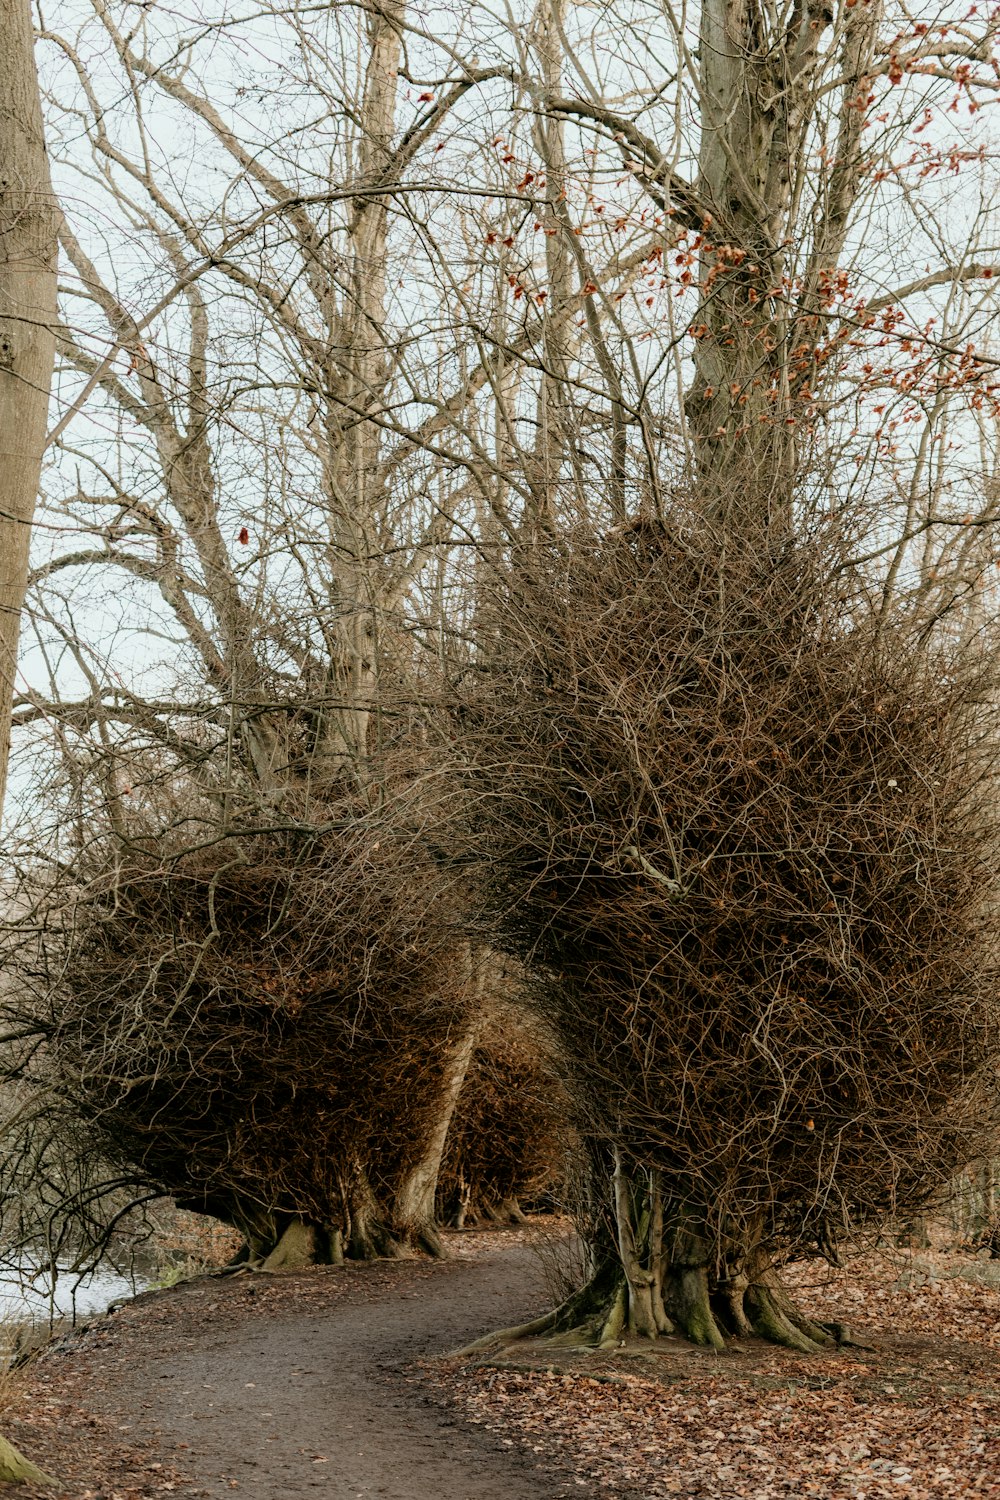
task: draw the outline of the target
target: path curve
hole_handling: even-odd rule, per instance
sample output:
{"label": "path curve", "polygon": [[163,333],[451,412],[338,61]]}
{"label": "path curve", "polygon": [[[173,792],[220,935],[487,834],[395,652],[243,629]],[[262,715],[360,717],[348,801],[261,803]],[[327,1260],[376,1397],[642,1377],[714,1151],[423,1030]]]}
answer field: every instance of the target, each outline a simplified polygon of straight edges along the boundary
{"label": "path curve", "polygon": [[112,1320],[119,1325],[102,1362],[114,1366],[114,1378],[94,1381],[92,1406],[129,1441],[145,1446],[194,1477],[202,1494],[263,1500],[324,1496],[339,1500],[552,1500],[589,1494],[576,1479],[542,1465],[542,1459],[457,1416],[420,1377],[419,1360],[451,1351],[485,1331],[537,1315],[550,1301],[537,1255],[514,1237],[491,1236],[488,1252],[441,1262],[393,1262],[278,1277],[248,1276],[191,1283],[133,1302]]}

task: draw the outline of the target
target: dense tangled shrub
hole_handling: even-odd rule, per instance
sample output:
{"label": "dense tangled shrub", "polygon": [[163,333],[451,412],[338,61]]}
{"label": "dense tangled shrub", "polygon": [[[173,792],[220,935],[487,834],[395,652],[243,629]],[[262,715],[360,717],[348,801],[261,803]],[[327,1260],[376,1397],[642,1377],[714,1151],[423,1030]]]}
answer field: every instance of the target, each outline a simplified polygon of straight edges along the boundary
{"label": "dense tangled shrub", "polygon": [[574,1143],[568,1124],[568,1105],[551,1042],[538,1025],[511,1006],[498,1006],[484,1017],[453,1118],[438,1186],[442,1219],[460,1226],[481,1220],[521,1218],[523,1208],[556,1205]]}
{"label": "dense tangled shrub", "polygon": [[796,1249],[832,1245],[859,1221],[915,1208],[962,1163],[978,1153],[995,1114],[997,1039],[997,741],[990,653],[956,645],[944,628],[881,611],[835,547],[726,536],[678,512],[670,524],[642,522],[600,538],[578,534],[520,558],[497,593],[469,727],[470,833],[481,855],[491,939],[540,975],[541,1013],[565,1057],[578,1125],[604,1169],[608,1254],[627,1276],[631,1316],[643,1332],[678,1323],[696,1338],[717,1343],[720,1324],[813,1344],[773,1292],[773,1264]]}
{"label": "dense tangled shrub", "polygon": [[387,1248],[394,1225],[394,1197],[438,1124],[450,1038],[468,1025],[469,987],[447,885],[411,840],[379,818],[350,816],[321,830],[249,831],[185,851],[158,839],[140,840],[65,898],[56,920],[51,913],[31,962],[22,950],[20,972],[31,979],[7,1007],[42,1020],[46,1042],[35,1072],[90,1129],[103,1155],[186,1204],[238,1226],[256,1254],[268,1254],[292,1220],[308,1226],[315,1252],[329,1252],[329,1237],[342,1235],[359,1255]]}

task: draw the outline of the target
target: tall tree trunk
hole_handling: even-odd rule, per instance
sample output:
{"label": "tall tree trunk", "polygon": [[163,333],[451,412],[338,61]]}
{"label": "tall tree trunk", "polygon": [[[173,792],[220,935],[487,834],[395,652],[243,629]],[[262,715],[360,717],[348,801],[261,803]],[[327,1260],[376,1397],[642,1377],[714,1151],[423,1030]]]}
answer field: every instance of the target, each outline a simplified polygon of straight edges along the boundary
{"label": "tall tree trunk", "polygon": [[5,791],[10,744],[12,702],[21,612],[27,585],[30,532],[39,483],[55,349],[57,212],[53,196],[45,148],[30,15],[26,0],[5,0],[0,7],[0,809]]}
{"label": "tall tree trunk", "polygon": [[[542,359],[536,401],[536,434],[531,450],[525,456],[525,472],[531,499],[525,518],[525,529],[529,542],[548,535],[554,526],[561,471],[567,456],[568,339],[565,326],[558,313],[571,295],[570,243],[574,230],[567,207],[565,135],[565,121],[557,115],[538,113],[532,122],[535,145],[545,170],[547,229],[545,240],[545,283],[549,300],[542,317]],[[540,0],[531,26],[538,54],[543,96],[546,101],[562,94],[562,13],[565,0]]]}
{"label": "tall tree trunk", "polygon": [[[21,612],[27,585],[30,533],[40,476],[55,348],[57,211],[53,197],[45,148],[30,13],[25,0],[5,0],[0,9],[0,813],[5,795],[10,747],[12,705]],[[48,1483],[53,1481],[0,1436],[0,1483]]]}
{"label": "tall tree trunk", "polygon": [[420,1155],[410,1168],[399,1187],[394,1208],[394,1231],[405,1242],[422,1246],[434,1253],[443,1253],[436,1225],[435,1208],[438,1180],[448,1132],[476,1043],[478,1029],[475,1011],[471,1023],[444,1059],[442,1065],[442,1084],[437,1113]]}
{"label": "tall tree trunk", "polygon": [[808,371],[791,357],[805,318],[816,325],[822,279],[837,263],[860,178],[858,84],[869,65],[882,4],[877,0],[849,14],[842,40],[843,77],[839,86],[844,101],[837,163],[828,199],[813,229],[814,253],[802,294],[795,297],[789,275],[789,254],[806,165],[803,142],[818,101],[817,74],[824,62],[824,39],[833,24],[833,12],[824,0],[806,0],[778,15],[755,0],[705,0],[701,8],[699,85],[702,113],[698,177],[698,198],[707,209],[698,241],[700,297],[695,348],[695,372],[685,407],[697,451],[699,476],[707,502],[723,520],[752,521],[787,531],[797,460],[797,395],[808,390]]}
{"label": "tall tree trunk", "polygon": [[391,368],[384,340],[389,199],[374,196],[370,190],[384,182],[391,167],[404,7],[394,3],[372,10],[366,18],[368,58],[359,113],[354,186],[358,191],[348,219],[347,284],[338,297],[331,277],[327,305],[329,355],[325,372],[326,438],[325,481],[335,613],[333,645],[316,769],[321,779],[367,779],[365,767],[370,720],[377,686],[378,630],[385,596],[377,560],[383,479],[380,467],[380,427],[363,415],[378,416]]}

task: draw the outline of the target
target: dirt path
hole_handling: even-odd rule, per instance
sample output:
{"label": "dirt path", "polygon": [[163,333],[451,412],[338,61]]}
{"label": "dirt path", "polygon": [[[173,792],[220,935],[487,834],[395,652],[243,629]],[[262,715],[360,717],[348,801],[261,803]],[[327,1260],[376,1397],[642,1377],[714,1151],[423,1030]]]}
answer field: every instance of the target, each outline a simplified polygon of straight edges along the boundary
{"label": "dirt path", "polygon": [[[35,1403],[46,1399],[58,1418],[39,1433],[30,1401],[10,1434],[62,1479],[65,1496],[149,1496],[166,1492],[272,1500],[321,1495],[337,1500],[552,1500],[599,1493],[540,1463],[519,1444],[455,1415],[420,1376],[419,1361],[457,1347],[483,1331],[535,1315],[548,1301],[536,1256],[515,1237],[490,1236],[474,1252],[442,1263],[388,1263],[276,1278],[251,1276],[197,1282],[137,1300],[34,1368]],[[86,1454],[101,1448],[112,1470],[103,1480]],[[121,1453],[106,1451],[113,1434]]]}
{"label": "dirt path", "polygon": [[59,1480],[57,1488],[21,1490],[22,1500],[152,1500],[239,1495],[265,1500],[318,1496],[339,1500],[567,1500],[729,1500],[748,1493],[766,1500],[857,1500],[1000,1500],[1000,1287],[982,1284],[984,1265],[970,1257],[938,1255],[908,1269],[896,1251],[865,1251],[841,1271],[814,1264],[791,1269],[797,1297],[813,1316],[849,1324],[864,1337],[859,1345],[807,1357],[755,1341],[732,1344],[722,1356],[677,1339],[631,1342],[600,1354],[528,1343],[506,1350],[503,1362],[455,1364],[435,1358],[489,1328],[530,1316],[551,1300],[536,1253],[521,1233],[459,1237],[449,1263],[389,1262],[305,1275],[204,1280],[135,1301],[47,1354],[16,1381],[0,1429]]}

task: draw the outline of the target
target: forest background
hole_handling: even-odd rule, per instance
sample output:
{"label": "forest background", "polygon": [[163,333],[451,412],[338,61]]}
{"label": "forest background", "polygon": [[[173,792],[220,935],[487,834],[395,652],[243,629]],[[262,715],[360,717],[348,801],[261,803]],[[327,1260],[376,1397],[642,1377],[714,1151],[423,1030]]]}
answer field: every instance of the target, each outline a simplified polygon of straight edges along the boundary
{"label": "forest background", "polygon": [[[27,231],[31,314],[7,306],[0,382],[39,412],[45,351],[23,328],[55,334],[52,400],[30,575],[6,583],[9,621],[25,587],[7,831],[5,1234],[75,1255],[100,1246],[132,1205],[167,1193],[238,1228],[250,1260],[269,1265],[439,1246],[442,1220],[515,1211],[517,1196],[564,1182],[589,1249],[585,1284],[544,1322],[606,1339],[678,1330],[710,1346],[752,1331],[807,1351],[837,1336],[795,1309],[776,1274],[783,1261],[923,1210],[959,1170],[991,1158],[996,1106],[995,529],[997,506],[996,8],[947,5],[930,17],[893,3],[540,5],[527,11],[295,5],[195,12],[97,0],[38,16],[37,56],[51,190],[35,163],[6,185],[8,236]],[[34,430],[12,405],[7,431]]]}

